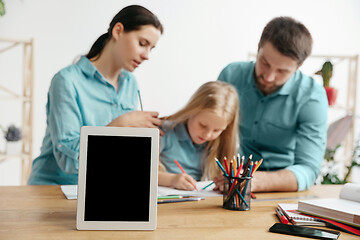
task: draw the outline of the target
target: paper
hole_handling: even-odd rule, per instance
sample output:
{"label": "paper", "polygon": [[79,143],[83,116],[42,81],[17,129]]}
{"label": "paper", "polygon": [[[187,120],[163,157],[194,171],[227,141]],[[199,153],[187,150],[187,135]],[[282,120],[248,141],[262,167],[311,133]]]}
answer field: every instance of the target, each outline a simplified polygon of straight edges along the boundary
{"label": "paper", "polygon": [[218,192],[213,191],[213,190],[215,186],[214,184],[203,190],[201,189],[203,188],[212,182],[213,181],[199,181],[201,182],[197,182],[196,186],[198,190],[199,191],[193,190],[195,191],[189,191],[173,189],[173,188],[159,186],[158,189],[158,196],[176,195],[185,196],[191,196],[210,197],[215,197],[222,196],[222,194]]}
{"label": "paper", "polygon": [[342,187],[339,198],[341,199],[345,199],[346,200],[360,202],[360,184],[351,183],[347,183]]}
{"label": "paper", "polygon": [[[159,186],[158,189],[158,196],[176,195],[185,196],[190,196],[209,197],[216,197],[221,196],[223,195],[218,192],[212,191],[215,186],[214,184],[210,186],[204,190],[201,189],[211,183],[211,181],[200,181],[202,182],[197,182],[197,189],[200,191],[189,191],[179,190],[171,188]],[[77,185],[62,185],[61,188],[62,192],[63,192],[67,199],[77,199]]]}
{"label": "paper", "polygon": [[77,185],[62,185],[61,188],[62,192],[63,192],[67,199],[77,199]]}

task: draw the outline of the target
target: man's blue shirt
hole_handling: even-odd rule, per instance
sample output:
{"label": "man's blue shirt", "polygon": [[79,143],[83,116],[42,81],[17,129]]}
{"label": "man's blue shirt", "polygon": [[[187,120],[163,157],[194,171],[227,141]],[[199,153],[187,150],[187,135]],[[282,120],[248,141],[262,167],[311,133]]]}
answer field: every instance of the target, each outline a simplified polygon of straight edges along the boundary
{"label": "man's blue shirt", "polygon": [[254,74],[255,62],[237,62],[229,65],[223,70],[218,78],[220,80],[234,85],[238,92],[240,104],[240,117],[239,126],[241,150],[245,156],[254,155],[253,160],[264,160],[259,170],[272,171],[282,169],[287,169],[293,172],[297,179],[299,191],[307,189],[313,185],[319,173],[325,150],[327,122],[327,116],[328,104],[324,88],[315,82],[312,78],[305,75],[298,70],[280,89],[273,93],[266,96],[259,91],[255,84]]}

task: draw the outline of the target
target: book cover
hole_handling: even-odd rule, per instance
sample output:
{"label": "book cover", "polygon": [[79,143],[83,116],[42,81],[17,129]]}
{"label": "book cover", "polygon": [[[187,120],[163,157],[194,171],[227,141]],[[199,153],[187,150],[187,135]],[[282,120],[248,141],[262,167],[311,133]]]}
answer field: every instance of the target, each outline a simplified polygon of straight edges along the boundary
{"label": "book cover", "polygon": [[326,218],[354,226],[360,227],[360,184],[348,183],[342,187],[339,198],[328,198],[309,200],[300,200],[298,206],[298,210],[303,213]]}

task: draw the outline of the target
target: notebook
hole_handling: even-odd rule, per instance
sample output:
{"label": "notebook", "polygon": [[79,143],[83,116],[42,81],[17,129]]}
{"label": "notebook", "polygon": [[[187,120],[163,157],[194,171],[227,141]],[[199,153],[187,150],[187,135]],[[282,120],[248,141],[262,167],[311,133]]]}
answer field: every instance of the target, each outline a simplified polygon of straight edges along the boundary
{"label": "notebook", "polygon": [[[224,196],[219,192],[213,191],[214,186],[210,186],[204,190],[201,189],[211,183],[211,181],[201,181],[196,184],[198,191],[195,190],[193,191],[178,190],[173,188],[158,186],[157,197],[173,195],[186,196],[191,196],[203,198],[208,197],[215,197]],[[67,199],[77,199],[77,185],[61,185],[61,189]],[[99,194],[101,194],[105,195],[100,190]]]}
{"label": "notebook", "polygon": [[178,195],[183,196],[188,196],[207,197],[213,197],[224,196],[219,192],[213,191],[215,185],[213,185],[209,187],[202,191],[203,187],[204,187],[211,183],[211,181],[199,181],[201,182],[197,182],[196,186],[198,190],[188,191],[183,190],[179,190],[172,188],[160,186],[158,188],[158,193],[157,191],[158,196]]}
{"label": "notebook", "polygon": [[293,225],[302,225],[321,226],[326,226],[326,223],[314,218],[304,215],[301,213],[297,211],[298,207],[298,204],[279,203],[278,205],[278,209],[284,214]]}
{"label": "notebook", "polygon": [[309,200],[305,200],[299,201],[298,208],[299,211],[308,214],[329,219],[351,225],[356,227],[360,227],[360,184],[348,183],[342,187],[339,198],[328,198]]}

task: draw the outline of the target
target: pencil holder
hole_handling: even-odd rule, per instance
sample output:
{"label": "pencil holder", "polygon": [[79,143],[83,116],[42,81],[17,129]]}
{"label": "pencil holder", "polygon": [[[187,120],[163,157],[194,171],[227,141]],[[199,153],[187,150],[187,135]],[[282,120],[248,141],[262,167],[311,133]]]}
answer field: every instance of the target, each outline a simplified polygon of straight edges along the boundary
{"label": "pencil holder", "polygon": [[251,192],[251,177],[228,177],[224,176],[224,181],[223,204],[223,208],[231,210],[235,210],[242,211],[250,210]]}

